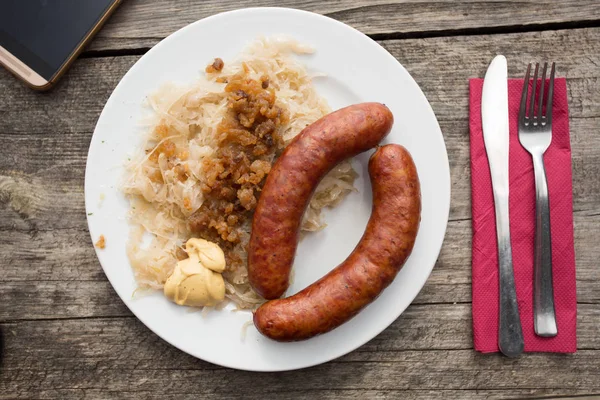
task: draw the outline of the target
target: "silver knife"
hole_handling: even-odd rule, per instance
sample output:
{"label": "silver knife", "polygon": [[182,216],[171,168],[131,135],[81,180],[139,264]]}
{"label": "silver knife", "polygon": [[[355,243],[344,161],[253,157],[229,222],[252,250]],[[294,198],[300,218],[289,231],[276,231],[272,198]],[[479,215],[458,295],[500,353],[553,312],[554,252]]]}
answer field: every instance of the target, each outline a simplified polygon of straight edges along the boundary
{"label": "silver knife", "polygon": [[508,357],[515,357],[522,353],[524,348],[524,343],[517,301],[513,269],[509,222],[509,131],[508,98],[507,63],[505,56],[499,55],[491,61],[485,76],[482,94],[482,124],[484,141],[490,167],[495,207],[498,248],[499,282],[499,327],[498,340],[500,351]]}

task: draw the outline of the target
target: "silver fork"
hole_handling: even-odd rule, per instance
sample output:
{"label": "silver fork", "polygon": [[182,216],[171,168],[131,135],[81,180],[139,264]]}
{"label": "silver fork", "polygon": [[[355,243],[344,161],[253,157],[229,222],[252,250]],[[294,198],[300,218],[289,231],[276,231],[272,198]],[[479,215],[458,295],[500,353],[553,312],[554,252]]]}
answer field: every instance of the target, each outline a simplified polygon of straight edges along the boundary
{"label": "silver fork", "polygon": [[543,109],[544,91],[547,67],[547,63],[544,63],[541,81],[537,112],[534,115],[539,64],[536,63],[532,89],[530,97],[529,111],[527,114],[527,97],[531,67],[531,63],[528,66],[522,93],[519,116],[519,139],[522,145],[532,155],[535,176],[536,196],[536,215],[534,269],[534,325],[536,334],[545,337],[552,337],[557,335],[553,290],[552,272],[551,232],[549,206],[548,189],[543,157],[552,140],[552,110],[555,63],[552,63],[546,103],[545,115],[542,113]]}

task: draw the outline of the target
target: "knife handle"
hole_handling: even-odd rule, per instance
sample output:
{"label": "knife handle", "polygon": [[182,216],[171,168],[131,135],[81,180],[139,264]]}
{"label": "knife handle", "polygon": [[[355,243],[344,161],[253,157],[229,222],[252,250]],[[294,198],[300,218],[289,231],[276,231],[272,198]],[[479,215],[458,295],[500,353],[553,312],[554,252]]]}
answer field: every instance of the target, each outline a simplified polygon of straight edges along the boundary
{"label": "knife handle", "polygon": [[513,268],[510,236],[509,221],[508,195],[499,195],[494,191],[494,197],[498,245],[499,279],[499,335],[498,342],[500,350],[503,354],[509,357],[516,357],[522,353],[524,348],[524,342],[517,300]]}

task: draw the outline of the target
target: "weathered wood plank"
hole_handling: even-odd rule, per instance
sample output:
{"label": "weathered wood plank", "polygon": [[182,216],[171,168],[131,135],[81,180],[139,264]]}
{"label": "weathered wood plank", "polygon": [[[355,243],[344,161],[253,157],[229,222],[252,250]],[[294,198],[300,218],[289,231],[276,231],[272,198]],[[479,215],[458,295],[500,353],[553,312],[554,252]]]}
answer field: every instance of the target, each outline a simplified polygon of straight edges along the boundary
{"label": "weathered wood plank", "polygon": [[[105,279],[100,264],[96,261],[93,246],[89,234],[86,230],[65,229],[56,231],[50,230],[35,230],[31,232],[21,232],[17,231],[5,232],[0,237],[0,263],[7,274],[1,278],[3,282],[15,280],[24,281],[67,281],[76,280],[87,281],[92,280],[101,281]],[[2,285],[0,290],[4,290]]]}
{"label": "weathered wood plank", "polygon": [[[600,28],[583,29],[484,36],[460,36],[456,37],[384,41],[380,43],[406,67],[420,85],[440,121],[465,120],[468,116],[468,78],[482,77],[491,58],[498,53],[506,54],[509,62],[510,76],[523,77],[527,62],[535,59],[557,61],[557,73],[568,78],[570,114],[572,118],[600,117],[600,99],[593,95],[600,90],[599,70],[600,60]],[[0,134],[39,134],[42,139],[51,132],[55,135],[70,133],[90,133],[110,93],[127,70],[138,60],[140,56],[126,56],[79,59],[56,88],[50,92],[40,94],[29,89],[0,68],[0,92],[7,93],[0,98]],[[534,54],[522,52],[523,48],[536,50]]]}
{"label": "weathered wood plank", "polygon": [[[40,93],[33,91],[17,80],[4,69],[0,68],[0,98],[0,134],[5,135],[12,134],[38,135],[40,141],[52,136],[56,141],[68,134],[84,134],[87,142],[106,101],[121,78],[140,57],[127,57],[105,57],[102,62],[98,59],[79,59],[52,91]],[[47,151],[54,148],[50,146]]]}
{"label": "weathered wood plank", "polygon": [[[30,231],[50,226],[54,229],[84,229],[86,225],[84,214],[83,188],[85,165],[90,136],[81,134],[49,135],[43,139],[40,135],[0,135],[0,147],[6,151],[7,156],[0,159],[0,202],[7,205],[0,209],[0,230],[15,229]],[[600,128],[600,117],[585,118],[573,118],[571,122],[573,174],[574,206],[576,211],[600,211],[600,180],[594,179],[600,168],[600,147],[588,145],[593,138],[592,133]],[[441,121],[440,125],[445,135],[451,170],[452,195],[450,219],[470,218],[470,178],[468,121],[460,121]]]}
{"label": "weathered wood plank", "polygon": [[[370,342],[368,348],[380,351],[390,351],[412,349],[418,350],[435,349],[467,349],[472,348],[471,320],[471,309],[470,304],[434,304],[430,305],[411,305],[392,326]],[[584,349],[593,349],[600,348],[600,339],[596,334],[596,327],[600,319],[600,313],[595,305],[579,305],[580,310],[578,331],[579,337],[579,348]],[[95,299],[91,296],[86,297],[82,296],[76,297],[71,295],[72,299],[71,307],[95,307]],[[13,325],[21,326],[30,322],[29,320],[8,322]],[[46,321],[53,319],[53,315],[37,316]],[[123,311],[121,316],[132,317],[122,304]],[[70,324],[71,319],[59,318]],[[112,315],[106,314],[99,318],[104,318]],[[59,296],[64,296],[64,292],[58,292]],[[80,305],[87,301],[89,305]],[[102,316],[96,312],[92,312],[96,315]],[[69,286],[81,285],[76,283]],[[75,293],[82,295],[81,291]],[[113,301],[117,298],[113,297]]]}
{"label": "weathered wood plank", "polygon": [[[7,306],[0,308],[0,320],[117,316],[128,316],[129,312],[108,283],[96,258],[87,230],[62,230],[58,231],[41,231],[32,236],[26,232],[13,232],[0,238],[0,263],[3,267],[3,275],[0,281],[0,297]],[[450,221],[445,242],[435,267],[425,286],[413,303],[420,304],[451,303],[467,303],[471,301],[471,225],[468,221]],[[600,215],[590,216],[584,213],[575,213],[575,232],[578,302],[600,305],[600,291],[598,287],[600,272],[597,267],[597,261],[600,257],[600,249],[591,243],[597,232],[600,224]]]}
{"label": "weathered wood plank", "polygon": [[[446,307],[450,317],[439,323],[430,315],[438,306],[428,306],[426,311],[410,316],[418,307],[414,307],[388,330],[395,338],[381,337],[340,359],[320,366],[294,372],[267,374],[236,372],[211,365],[187,355],[164,342],[133,318],[26,322],[2,324],[5,347],[0,393],[18,398],[37,397],[37,390],[52,390],[81,395],[87,390],[96,390],[152,393],[152,398],[160,398],[164,394],[218,394],[222,396],[236,396],[243,390],[245,398],[255,398],[266,393],[279,394],[284,398],[291,398],[310,387],[311,395],[333,397],[339,391],[363,391],[367,392],[413,390],[470,390],[495,391],[500,389],[515,390],[535,390],[530,395],[539,395],[538,390],[557,394],[600,393],[598,350],[581,350],[574,355],[542,354],[527,354],[516,360],[494,355],[481,355],[470,349],[461,349],[466,332],[460,332],[456,341],[449,344],[459,349],[435,348],[436,335],[447,339],[455,333],[454,323],[463,328],[466,324],[465,306]],[[596,322],[600,316],[596,309]]]}
{"label": "weathered wood plank", "polygon": [[11,320],[95,317],[108,317],[131,316],[131,313],[120,299],[106,278],[99,276],[100,280],[54,281],[10,281],[0,282],[0,292],[3,303],[10,306],[0,308],[0,320]]}
{"label": "weathered wood plank", "polygon": [[[550,399],[551,394],[555,396],[564,391],[530,389],[520,390],[516,389],[506,390],[443,390],[439,391],[417,390],[306,390],[269,393],[276,399],[295,399],[299,400],[310,399],[371,399],[375,400],[396,399],[400,398],[408,400],[419,399],[435,399],[442,398],[452,400],[465,400],[485,398],[501,399],[530,398],[538,398]],[[36,390],[36,399],[96,399],[117,398],[125,400],[142,399],[183,400],[197,400],[199,396],[195,393],[185,393],[173,391],[157,395],[155,392],[143,390],[113,391],[109,389],[85,388],[87,389],[60,389]],[[202,400],[236,400],[240,398],[240,394],[228,395],[213,393],[202,393]],[[7,397],[0,395],[0,399],[29,399],[30,392],[24,390]],[[244,392],[244,399],[264,399],[264,394],[256,394]],[[593,398],[585,398],[577,397],[576,400],[587,400]],[[571,400],[571,398],[560,397],[562,399]]]}
{"label": "weathered wood plank", "polygon": [[[577,393],[591,396],[564,397],[565,393],[573,393],[567,389],[508,389],[486,390],[475,389],[465,390],[403,390],[379,390],[375,389],[363,390],[354,389],[340,390],[336,389],[298,390],[288,390],[280,389],[268,394],[274,398],[284,400],[288,399],[301,400],[327,399],[389,400],[439,399],[450,400],[491,399],[554,399],[559,398],[563,400],[597,400],[598,396],[590,395],[594,392],[580,388]],[[81,389],[43,389],[35,391],[35,399],[96,399],[100,400],[117,398],[125,400],[151,399],[170,400],[198,400],[200,392],[203,400],[238,400],[242,395],[244,399],[253,400],[261,400],[265,399],[265,393],[249,392],[245,389],[239,391],[244,393],[224,394],[213,391],[209,393],[199,391],[191,392],[181,392],[174,390],[157,393],[143,389],[119,390],[91,388],[83,388]],[[0,399],[30,399],[31,391],[23,390],[10,397],[4,397],[0,393]]]}
{"label": "weathered wood plank", "polygon": [[[526,27],[531,25],[564,23],[597,20],[600,13],[600,6],[596,0],[549,2],[508,0],[500,2],[481,1],[465,1],[457,2],[450,0],[435,1],[387,0],[341,0],[325,1],[303,0],[280,0],[276,6],[296,8],[323,14],[352,26],[367,34],[416,34],[424,32],[436,32],[505,27]],[[188,24],[217,13],[248,7],[274,6],[273,0],[186,1],[168,0],[139,1],[129,0],[121,6],[91,44],[90,50],[99,50],[150,47],[166,36]]]}
{"label": "weathered wood plank", "polygon": [[[87,226],[84,217],[83,184],[86,158],[90,135],[76,134],[52,135],[43,138],[38,135],[0,135],[0,145],[6,152],[7,156],[0,159],[0,204],[7,204],[0,209],[0,230],[15,229],[30,231],[50,226],[54,229],[83,229]],[[600,117],[572,118],[571,123],[571,134],[573,175],[574,210],[579,211],[600,212],[600,181],[596,178],[600,169],[600,146],[589,146],[595,132],[600,128]],[[451,168],[452,196],[450,219],[470,218],[470,178],[468,120],[460,121],[439,121],[445,137]]]}
{"label": "weathered wood plank", "polygon": [[[530,55],[521,54],[520,48],[539,48],[540,58],[558,60],[560,73],[568,77],[572,125],[575,210],[594,210],[600,202],[600,183],[592,177],[597,176],[599,159],[597,146],[589,146],[590,134],[598,129],[600,119],[600,101],[595,94],[600,90],[599,69],[594,66],[600,65],[600,29],[577,30],[522,34],[387,41],[383,43],[410,71],[423,88],[439,118],[449,151],[452,170],[453,193],[451,218],[467,218],[469,214],[468,192],[469,188],[468,164],[463,162],[468,156],[468,78],[482,75],[493,53],[502,52],[509,57],[513,76],[520,76]],[[40,182],[59,176],[66,192],[65,199],[70,201],[82,191],[70,179],[81,179],[91,132],[105,101],[120,78],[138,57],[119,57],[80,60],[71,73],[55,91],[40,95],[24,87],[5,72],[0,70],[0,91],[11,94],[0,99],[0,146],[6,150],[6,156],[0,159],[0,168],[8,177],[3,178],[10,186],[12,181]],[[46,221],[69,224],[81,219],[60,217],[60,221]],[[3,224],[13,224],[10,218],[1,218]],[[35,173],[41,177],[27,177]],[[62,194],[48,193],[54,197]],[[24,108],[28,113],[23,117]]]}

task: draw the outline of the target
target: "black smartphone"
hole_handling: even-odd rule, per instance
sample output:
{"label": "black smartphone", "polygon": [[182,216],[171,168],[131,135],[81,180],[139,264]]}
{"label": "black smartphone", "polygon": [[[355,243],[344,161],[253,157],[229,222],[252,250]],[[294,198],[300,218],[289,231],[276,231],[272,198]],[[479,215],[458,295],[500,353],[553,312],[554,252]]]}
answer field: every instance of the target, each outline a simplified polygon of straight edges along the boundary
{"label": "black smartphone", "polygon": [[20,79],[34,89],[43,90],[48,89],[55,83],[116,8],[122,0],[0,0],[0,63]]}

